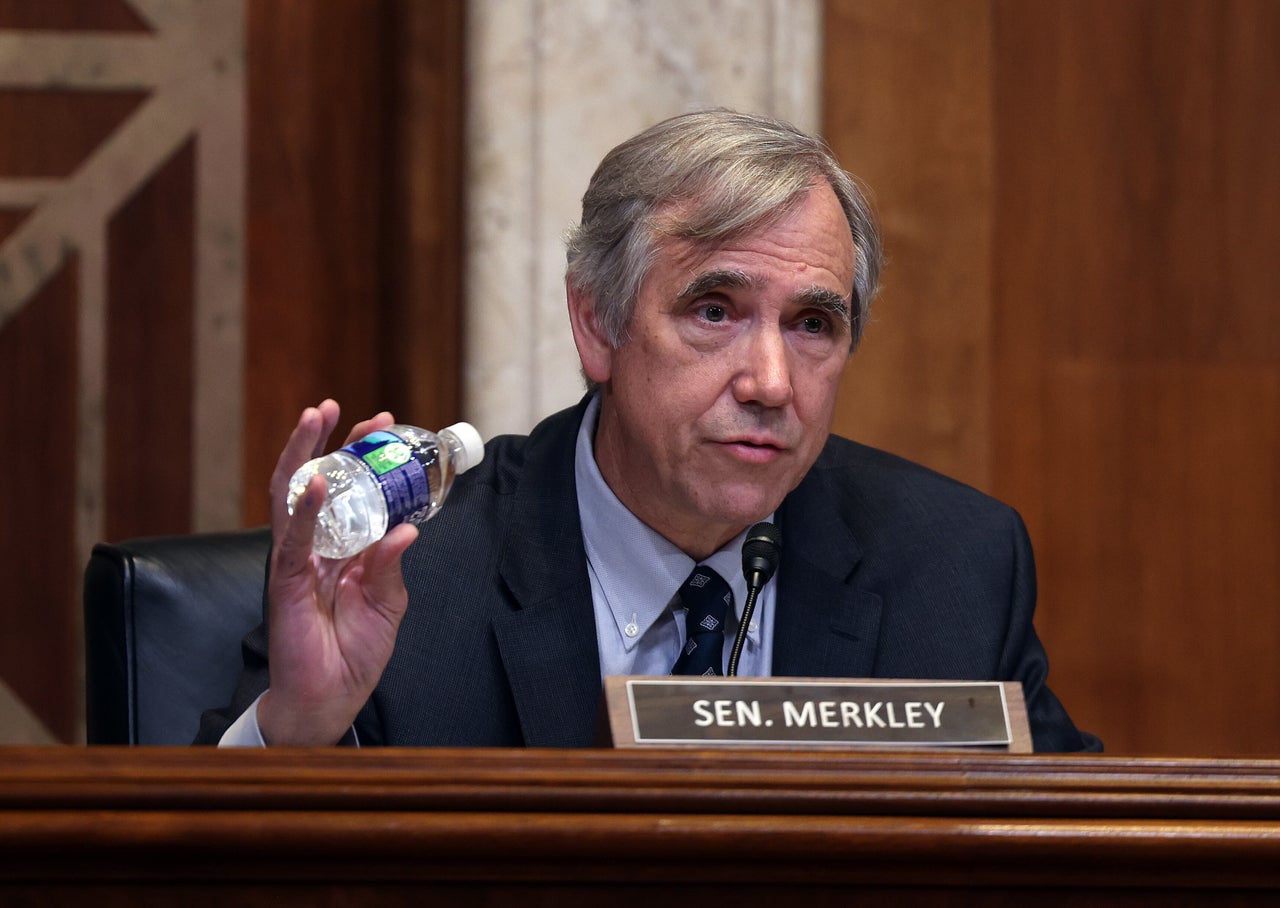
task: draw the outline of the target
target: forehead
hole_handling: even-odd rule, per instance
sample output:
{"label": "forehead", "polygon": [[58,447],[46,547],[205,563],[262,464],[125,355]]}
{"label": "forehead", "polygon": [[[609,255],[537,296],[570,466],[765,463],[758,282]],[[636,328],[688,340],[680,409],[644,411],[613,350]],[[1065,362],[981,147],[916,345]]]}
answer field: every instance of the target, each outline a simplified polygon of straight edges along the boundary
{"label": "forehead", "polygon": [[671,294],[674,284],[692,286],[716,281],[715,275],[734,274],[742,275],[729,284],[760,290],[780,281],[794,283],[796,288],[811,287],[832,291],[845,298],[852,296],[855,261],[855,251],[849,222],[833,190],[823,182],[796,198],[793,203],[750,226],[725,236],[710,239],[680,235],[680,223],[687,223],[684,213],[691,203],[675,203],[658,213],[655,243],[647,283],[663,284],[662,293]]}

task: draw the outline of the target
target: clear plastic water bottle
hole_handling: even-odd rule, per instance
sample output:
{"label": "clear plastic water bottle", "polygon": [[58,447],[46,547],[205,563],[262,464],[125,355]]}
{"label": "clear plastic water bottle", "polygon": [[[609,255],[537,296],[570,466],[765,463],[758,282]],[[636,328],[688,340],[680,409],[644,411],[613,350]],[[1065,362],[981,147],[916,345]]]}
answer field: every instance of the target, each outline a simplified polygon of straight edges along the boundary
{"label": "clear plastic water bottle", "polygon": [[326,477],[328,492],[317,519],[313,550],[323,557],[337,559],[351,557],[383,537],[393,527],[405,521],[420,524],[438,512],[456,477],[482,461],[484,454],[483,442],[474,426],[460,422],[436,433],[400,423],[368,435],[336,451],[306,463],[291,477],[287,501],[290,515],[312,476],[319,472]]}

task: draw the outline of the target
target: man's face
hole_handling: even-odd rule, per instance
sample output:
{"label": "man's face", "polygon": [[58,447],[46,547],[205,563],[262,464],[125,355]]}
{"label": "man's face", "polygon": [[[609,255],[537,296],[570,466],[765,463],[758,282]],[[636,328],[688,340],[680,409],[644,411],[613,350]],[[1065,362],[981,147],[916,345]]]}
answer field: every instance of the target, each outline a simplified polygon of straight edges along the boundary
{"label": "man's face", "polygon": [[605,386],[594,451],[602,474],[619,499],[642,520],[696,559],[708,556],[748,525],[772,513],[812,466],[829,432],[840,376],[850,349],[849,304],[854,274],[854,247],[846,218],[831,187],[820,182],[785,215],[735,239],[710,248],[675,239],[662,240],[638,297],[625,344],[610,349],[584,311],[587,302],[570,297],[575,333],[587,376]]}

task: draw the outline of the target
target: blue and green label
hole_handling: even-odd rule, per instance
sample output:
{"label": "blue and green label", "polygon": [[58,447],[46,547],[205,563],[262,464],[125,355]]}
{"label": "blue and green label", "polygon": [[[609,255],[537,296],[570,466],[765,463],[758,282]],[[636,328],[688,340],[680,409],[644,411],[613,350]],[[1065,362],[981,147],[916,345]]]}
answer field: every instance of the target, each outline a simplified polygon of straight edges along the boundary
{"label": "blue and green label", "polygon": [[369,466],[378,482],[387,504],[389,529],[403,522],[411,515],[429,505],[431,497],[429,481],[424,467],[414,455],[413,448],[396,434],[379,430],[347,446],[343,449],[362,460]]}

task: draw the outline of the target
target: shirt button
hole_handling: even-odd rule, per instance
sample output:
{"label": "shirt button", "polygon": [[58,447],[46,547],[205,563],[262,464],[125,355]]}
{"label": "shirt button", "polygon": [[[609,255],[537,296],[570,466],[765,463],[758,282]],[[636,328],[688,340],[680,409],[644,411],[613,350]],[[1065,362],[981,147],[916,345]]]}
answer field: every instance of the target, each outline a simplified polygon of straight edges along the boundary
{"label": "shirt button", "polygon": [[755,634],[757,631],[757,624],[754,620],[748,624],[748,632],[751,634]]}
{"label": "shirt button", "polygon": [[632,622],[627,624],[624,629],[625,635],[630,638],[637,636],[639,629],[636,623]]}

